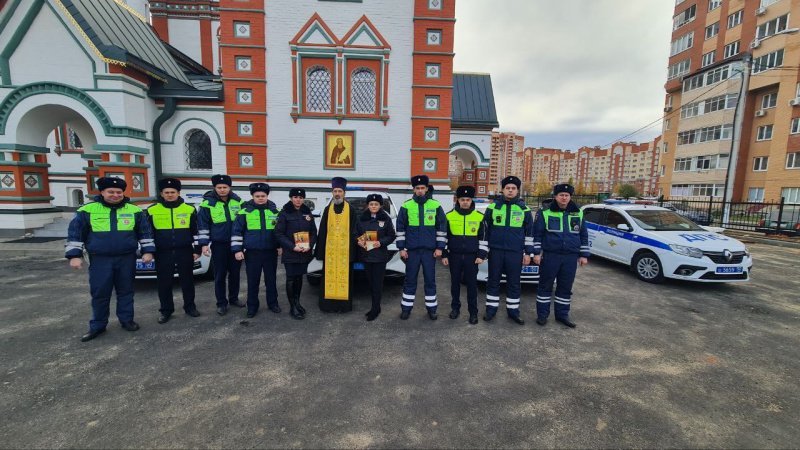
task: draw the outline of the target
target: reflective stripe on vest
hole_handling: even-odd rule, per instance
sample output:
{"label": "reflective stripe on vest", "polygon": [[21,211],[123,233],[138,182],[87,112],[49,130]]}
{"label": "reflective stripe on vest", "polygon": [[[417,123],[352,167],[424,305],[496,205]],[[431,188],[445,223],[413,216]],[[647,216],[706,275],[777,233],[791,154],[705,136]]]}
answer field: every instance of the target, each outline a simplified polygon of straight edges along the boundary
{"label": "reflective stripe on vest", "polygon": [[[542,211],[545,223],[546,230],[553,232],[563,232],[563,219],[564,215],[563,211],[553,211],[548,209]],[[583,211],[568,213],[569,232],[579,234],[583,219]]]}
{"label": "reflective stripe on vest", "polygon": [[154,228],[158,230],[175,229],[188,229],[190,226],[190,219],[193,212],[195,211],[193,207],[184,203],[175,208],[168,208],[159,203],[148,208],[148,212],[152,218]]}
{"label": "reflective stripe on vest", "polygon": [[483,216],[480,212],[474,211],[467,215],[463,215],[454,210],[446,214],[449,225],[450,233],[454,236],[477,236],[478,232]]}
{"label": "reflective stripe on vest", "polygon": [[[78,210],[89,214],[91,228],[93,232],[112,232],[111,217],[112,208],[106,206],[99,202],[92,202],[81,207]],[[116,208],[116,231],[132,231],[135,227],[135,214],[141,212],[140,207],[127,203],[122,208]]]}
{"label": "reflective stripe on vest", "polygon": [[259,230],[264,229],[269,230],[273,230],[277,222],[277,217],[278,215],[271,210],[266,208],[263,210],[266,223],[263,227],[261,221],[260,209],[254,209],[248,212],[248,211],[244,209],[240,210],[238,214],[245,215],[246,219],[247,230]]}
{"label": "reflective stripe on vest", "polygon": [[516,204],[511,204],[510,224],[505,222],[507,205],[503,203],[498,210],[494,202],[487,207],[492,210],[492,224],[495,226],[508,226],[512,228],[521,228],[524,223],[525,216],[530,210],[527,206],[523,208]]}
{"label": "reflective stripe on vest", "polygon": [[[224,223],[228,221],[225,213],[226,203],[218,200],[213,206],[209,205],[206,199],[201,205],[201,207],[208,208],[211,216],[212,222],[216,224],[220,223]],[[230,221],[234,220],[236,215],[240,212],[242,201],[238,200],[230,199],[227,204],[227,206],[230,211]]]}
{"label": "reflective stripe on vest", "polygon": [[[423,226],[435,226],[436,214],[440,204],[437,200],[429,199],[423,204],[424,214]],[[401,206],[407,210],[408,220],[408,226],[420,226],[419,213],[419,205],[414,199],[409,199]]]}

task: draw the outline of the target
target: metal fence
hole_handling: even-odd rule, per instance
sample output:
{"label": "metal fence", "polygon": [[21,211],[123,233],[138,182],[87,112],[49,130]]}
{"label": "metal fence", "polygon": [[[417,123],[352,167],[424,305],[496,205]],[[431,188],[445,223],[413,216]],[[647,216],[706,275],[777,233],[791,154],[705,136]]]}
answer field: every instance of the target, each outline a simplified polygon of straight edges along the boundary
{"label": "metal fence", "polygon": [[[795,236],[800,236],[800,204],[786,203],[784,197],[778,202],[727,202],[709,197],[705,199],[673,199],[661,197],[655,200],[630,200],[640,203],[649,203],[668,208],[689,219],[701,225],[716,226],[729,229]],[[592,195],[574,195],[573,200],[580,206],[595,203],[601,203],[608,198],[606,194],[594,194]],[[549,194],[539,196],[526,196],[525,201],[530,206],[540,206],[545,202],[553,199]]]}

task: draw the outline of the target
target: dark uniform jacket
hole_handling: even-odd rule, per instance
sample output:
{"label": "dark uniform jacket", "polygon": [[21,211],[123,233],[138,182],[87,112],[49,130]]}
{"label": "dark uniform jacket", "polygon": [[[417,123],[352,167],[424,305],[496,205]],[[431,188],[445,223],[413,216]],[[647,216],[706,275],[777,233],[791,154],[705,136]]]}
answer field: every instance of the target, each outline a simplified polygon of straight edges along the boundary
{"label": "dark uniform jacket", "polygon": [[[396,246],[401,250],[430,249],[428,250],[444,249],[446,245],[447,221],[445,214],[439,203],[425,196],[421,197],[415,196],[403,203],[398,214],[397,223],[397,235]],[[410,224],[409,209],[414,207],[420,224],[414,225]],[[433,225],[424,225],[425,216],[433,215]]]}
{"label": "dark uniform jacket", "polygon": [[[229,243],[231,240],[232,224],[235,219],[239,209],[239,205],[243,203],[240,197],[231,190],[227,202],[223,202],[213,189],[205,193],[198,212],[199,244],[203,246],[207,245],[211,242]],[[217,207],[217,203],[220,203],[225,215],[226,221],[215,223],[212,218],[211,210]]]}
{"label": "dark uniform jacket", "polygon": [[115,205],[107,204],[100,195],[96,195],[93,202],[79,208],[68,229],[68,235],[65,256],[69,259],[82,256],[84,244],[89,255],[116,256],[136,253],[140,244],[142,253],[154,253],[155,249],[151,228],[142,211],[139,207],[130,203],[130,199],[125,197],[123,201]]}
{"label": "dark uniform jacket", "polygon": [[[232,227],[231,248],[231,252],[236,253],[243,250],[273,250],[278,248],[278,243],[275,231],[277,224],[277,217],[279,213],[275,203],[269,200],[263,205],[256,205],[252,199],[242,204],[242,208],[237,215]],[[258,218],[257,225],[250,227],[247,219],[252,214],[257,214]]]}
{"label": "dark uniform jacket", "polygon": [[489,250],[517,251],[527,254],[533,254],[533,219],[531,212],[522,199],[518,197],[509,201],[501,196],[491,204],[484,214],[484,220]]}
{"label": "dark uniform jacket", "polygon": [[545,253],[578,254],[582,257],[588,258],[590,254],[588,240],[588,232],[579,207],[571,200],[565,210],[560,209],[557,202],[553,201],[548,209],[554,213],[561,213],[561,224],[557,217],[545,218],[546,214],[540,213],[537,217],[534,226],[534,254],[540,254],[543,249]]}
{"label": "dark uniform jacket", "polygon": [[368,231],[372,231],[377,232],[377,238],[380,243],[380,247],[367,251],[358,245],[358,260],[363,262],[376,263],[386,263],[389,259],[389,252],[387,247],[394,241],[396,236],[394,226],[390,217],[383,209],[380,209],[377,214],[373,217],[370,211],[366,209],[360,216],[356,228],[356,238]]}
{"label": "dark uniform jacket", "polygon": [[[443,257],[448,257],[449,253],[460,254],[476,254],[477,258],[486,259],[488,254],[488,250],[486,238],[485,225],[483,222],[483,215],[477,212],[473,215],[477,220],[468,220],[468,218],[475,210],[474,202],[468,210],[461,209],[457,204],[446,216],[448,221],[447,246],[443,253]],[[456,220],[463,221],[459,225],[462,230],[470,230],[470,227],[477,227],[476,235],[454,235],[451,225],[451,218],[456,216]]]}
{"label": "dark uniform jacket", "polygon": [[[197,240],[198,229],[196,212],[192,206],[185,204],[183,198],[179,198],[173,202],[167,202],[160,197],[158,203],[148,208],[146,212],[146,216],[153,231],[155,245],[158,251],[177,250],[185,250],[192,249],[196,255],[201,253]],[[156,215],[164,215],[163,220],[170,222],[171,228],[157,229],[157,222]],[[154,207],[160,204],[164,209]],[[186,205],[183,209],[180,205]],[[185,208],[186,212],[180,211]]]}
{"label": "dark uniform jacket", "polygon": [[[283,248],[282,261],[285,264],[298,263],[309,263],[313,258],[313,250],[317,240],[317,229],[312,212],[304,203],[299,210],[295,208],[290,200],[284,205],[279,214],[276,227],[275,232],[279,245]],[[312,251],[302,253],[293,251],[295,244],[294,233],[304,231],[308,232]]]}

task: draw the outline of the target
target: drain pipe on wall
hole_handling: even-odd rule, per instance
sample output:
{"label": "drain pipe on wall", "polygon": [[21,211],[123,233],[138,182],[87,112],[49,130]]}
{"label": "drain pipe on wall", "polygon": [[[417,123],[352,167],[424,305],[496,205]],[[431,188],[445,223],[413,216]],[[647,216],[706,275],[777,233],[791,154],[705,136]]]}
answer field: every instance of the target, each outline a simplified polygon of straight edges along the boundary
{"label": "drain pipe on wall", "polygon": [[154,172],[156,184],[162,178],[163,172],[162,168],[161,145],[161,137],[160,132],[162,125],[174,115],[177,105],[177,100],[171,96],[164,99],[164,108],[161,114],[154,121],[152,133],[153,137],[153,150]]}

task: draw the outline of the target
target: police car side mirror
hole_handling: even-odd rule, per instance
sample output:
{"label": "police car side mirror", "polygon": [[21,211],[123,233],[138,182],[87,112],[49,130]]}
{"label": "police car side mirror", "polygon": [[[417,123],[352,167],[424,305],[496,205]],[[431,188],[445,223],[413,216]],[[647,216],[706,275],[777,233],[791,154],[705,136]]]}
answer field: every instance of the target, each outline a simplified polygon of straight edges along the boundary
{"label": "police car side mirror", "polygon": [[631,229],[629,225],[627,224],[618,224],[616,228],[623,231],[631,231]]}

